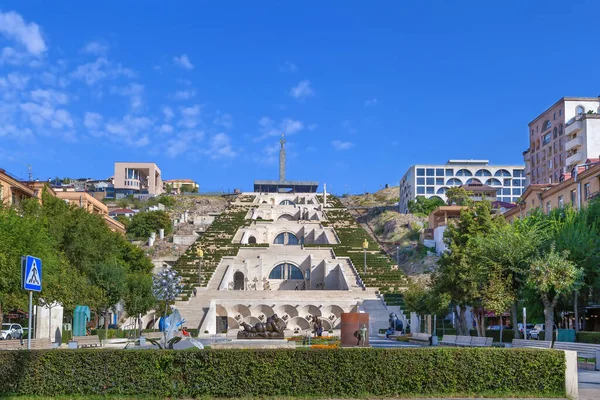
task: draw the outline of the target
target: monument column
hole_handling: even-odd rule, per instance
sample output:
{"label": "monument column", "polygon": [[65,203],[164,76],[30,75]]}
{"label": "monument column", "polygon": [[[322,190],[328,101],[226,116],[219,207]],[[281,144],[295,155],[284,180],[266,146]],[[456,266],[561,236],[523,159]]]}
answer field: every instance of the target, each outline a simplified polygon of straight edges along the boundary
{"label": "monument column", "polygon": [[285,149],[285,142],[284,134],[282,133],[280,142],[281,144],[280,154],[279,167],[279,181],[285,181],[285,171],[286,156]]}

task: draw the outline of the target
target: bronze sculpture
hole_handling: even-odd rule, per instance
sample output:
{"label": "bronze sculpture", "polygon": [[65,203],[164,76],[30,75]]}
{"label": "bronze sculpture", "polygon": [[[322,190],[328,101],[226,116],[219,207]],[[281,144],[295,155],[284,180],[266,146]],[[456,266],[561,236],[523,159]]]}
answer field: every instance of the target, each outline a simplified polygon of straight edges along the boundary
{"label": "bronze sculpture", "polygon": [[284,333],[282,328],[277,325],[282,320],[275,314],[272,316],[267,318],[266,322],[258,322],[253,326],[247,323],[243,322],[240,323],[240,328],[244,328],[238,332],[237,337],[239,339],[284,339]]}

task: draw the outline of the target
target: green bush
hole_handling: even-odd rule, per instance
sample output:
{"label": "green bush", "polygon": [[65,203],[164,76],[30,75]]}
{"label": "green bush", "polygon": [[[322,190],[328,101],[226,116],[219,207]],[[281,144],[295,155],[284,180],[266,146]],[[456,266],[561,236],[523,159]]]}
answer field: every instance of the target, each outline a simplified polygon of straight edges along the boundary
{"label": "green bush", "polygon": [[579,342],[583,343],[600,344],[600,332],[591,332],[581,331],[576,333],[576,341]]}
{"label": "green bush", "polygon": [[258,350],[238,349],[193,351],[53,350],[1,352],[0,396],[79,396],[102,395],[174,397],[204,397],[292,396],[347,397],[442,396],[446,395],[532,397],[565,397],[565,354],[557,351],[542,351],[531,349],[469,349],[453,348],[367,349],[300,349]]}

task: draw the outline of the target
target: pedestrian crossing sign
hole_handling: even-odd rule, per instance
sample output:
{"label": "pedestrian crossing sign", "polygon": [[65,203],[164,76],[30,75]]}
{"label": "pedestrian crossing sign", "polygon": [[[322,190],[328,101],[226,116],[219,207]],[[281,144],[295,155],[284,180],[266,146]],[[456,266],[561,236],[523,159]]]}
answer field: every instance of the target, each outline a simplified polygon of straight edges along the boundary
{"label": "pedestrian crossing sign", "polygon": [[31,256],[27,256],[23,258],[22,275],[23,289],[30,291],[35,291],[40,292],[42,283],[42,259]]}

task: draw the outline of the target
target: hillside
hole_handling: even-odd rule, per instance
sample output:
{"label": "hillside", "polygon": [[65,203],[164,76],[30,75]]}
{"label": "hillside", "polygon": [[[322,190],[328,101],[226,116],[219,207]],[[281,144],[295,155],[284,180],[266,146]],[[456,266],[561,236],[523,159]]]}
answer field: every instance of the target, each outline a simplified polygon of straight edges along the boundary
{"label": "hillside", "polygon": [[436,264],[438,257],[434,255],[428,255],[427,248],[418,243],[421,231],[427,224],[427,218],[409,214],[400,214],[397,210],[397,206],[399,187],[391,187],[377,192],[361,195],[348,196],[340,199],[358,221],[384,249],[393,259],[399,258],[399,268],[408,275],[428,274]]}

